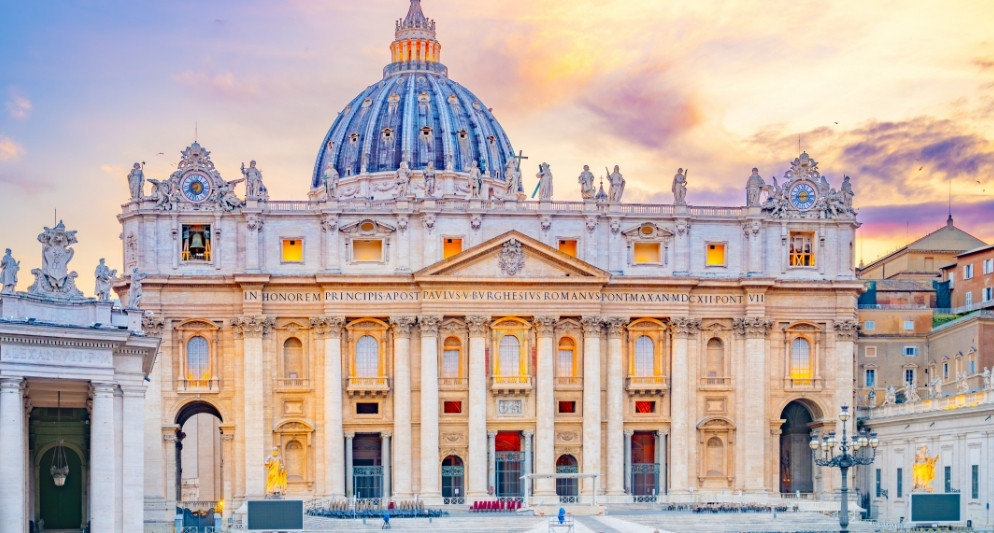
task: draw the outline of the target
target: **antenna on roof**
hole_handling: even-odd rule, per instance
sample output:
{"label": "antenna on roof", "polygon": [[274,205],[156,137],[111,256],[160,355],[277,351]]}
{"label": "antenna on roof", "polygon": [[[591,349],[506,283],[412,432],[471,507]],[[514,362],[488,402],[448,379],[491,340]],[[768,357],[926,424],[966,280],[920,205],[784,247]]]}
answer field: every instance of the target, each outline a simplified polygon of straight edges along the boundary
{"label": "antenna on roof", "polygon": [[195,142],[198,142],[198,124],[196,120],[195,123]]}

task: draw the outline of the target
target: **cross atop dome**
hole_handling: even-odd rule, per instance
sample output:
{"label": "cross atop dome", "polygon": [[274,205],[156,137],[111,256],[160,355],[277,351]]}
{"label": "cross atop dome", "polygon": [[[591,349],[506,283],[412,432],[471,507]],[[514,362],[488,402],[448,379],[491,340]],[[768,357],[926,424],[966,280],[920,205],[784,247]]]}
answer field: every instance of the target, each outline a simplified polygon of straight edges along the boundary
{"label": "cross atop dome", "polygon": [[434,20],[426,18],[422,11],[420,0],[412,0],[406,16],[396,21],[395,40],[390,44],[391,56],[391,64],[384,68],[384,77],[398,72],[413,70],[428,71],[447,76],[447,70],[440,62],[440,55],[441,45],[436,39],[435,24]]}

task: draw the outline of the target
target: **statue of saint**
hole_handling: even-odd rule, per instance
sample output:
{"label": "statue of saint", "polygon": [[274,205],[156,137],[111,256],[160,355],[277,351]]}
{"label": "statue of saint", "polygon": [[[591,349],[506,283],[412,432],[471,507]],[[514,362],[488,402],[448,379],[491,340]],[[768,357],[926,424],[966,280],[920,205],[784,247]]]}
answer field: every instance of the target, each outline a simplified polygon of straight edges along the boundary
{"label": "statue of saint", "polygon": [[537,178],[539,182],[538,187],[538,193],[540,200],[550,200],[553,194],[553,176],[550,169],[550,165],[544,162],[540,165],[540,169]]}
{"label": "statue of saint", "polygon": [[747,206],[756,206],[760,205],[760,198],[762,190],[770,190],[761,176],[759,175],[758,168],[753,168],[752,172],[747,181],[746,191],[747,193]]}
{"label": "statue of saint", "polygon": [[408,196],[411,177],[411,172],[407,160],[402,160],[396,174],[395,182],[397,186],[397,198],[402,198]]}
{"label": "statue of saint", "polygon": [[892,405],[896,403],[896,389],[894,385],[887,385],[885,392],[885,397],[884,401],[882,405]]}
{"label": "statue of saint", "polygon": [[852,202],[854,194],[849,176],[845,176],[844,180],[841,186],[841,190],[838,192],[842,203],[847,209],[852,210]]}
{"label": "statue of saint", "polygon": [[928,449],[926,445],[922,445],[915,454],[915,462],[913,466],[913,491],[921,490],[922,491],[933,492],[931,484],[935,476],[935,465],[939,456],[937,455],[929,457],[928,453]]}
{"label": "statue of saint", "polygon": [[[246,199],[258,199],[268,197],[266,189],[263,184],[261,171],[257,168],[255,160],[251,160],[247,169],[242,162],[241,171],[246,182]],[[230,182],[231,185],[238,182]]]}
{"label": "statue of saint", "polygon": [[128,304],[127,308],[132,309],[138,309],[143,295],[142,292],[142,280],[147,279],[147,274],[140,272],[138,267],[134,267],[131,274]]}
{"label": "statue of saint", "polygon": [[144,175],[140,164],[136,162],[133,167],[128,176],[128,182],[130,191],[131,199],[136,199],[140,200],[142,197],[142,189],[144,181]]}
{"label": "statue of saint", "polygon": [[106,266],[104,258],[101,258],[95,272],[95,292],[99,301],[105,302],[109,301],[112,281],[116,275],[117,270],[113,270]]}
{"label": "statue of saint", "polygon": [[994,390],[994,387],[992,387],[992,378],[991,371],[986,367],[984,367],[983,376],[983,390]]}
{"label": "statue of saint", "polygon": [[423,176],[425,189],[425,197],[435,197],[436,177],[436,171],[433,161],[429,161],[423,172]]}
{"label": "statue of saint", "polygon": [[153,190],[152,197],[155,202],[154,209],[169,210],[171,207],[170,201],[171,191],[171,182],[167,179],[159,180],[150,178],[146,181],[153,184]]}
{"label": "statue of saint", "polygon": [[615,165],[613,172],[608,172],[609,190],[609,199],[613,202],[620,202],[625,188],[626,182],[621,173],[619,165]]}
{"label": "statue of saint", "polygon": [[264,464],[267,469],[266,490],[266,494],[285,494],[287,489],[287,483],[285,466],[282,459],[279,454],[279,447],[274,447],[271,455]]}
{"label": "statue of saint", "polygon": [[507,161],[505,169],[505,177],[507,185],[505,198],[516,199],[521,186],[521,175],[520,171],[517,167],[516,158],[512,158]]}
{"label": "statue of saint", "polygon": [[7,294],[13,294],[17,283],[17,274],[19,270],[20,262],[13,259],[11,249],[7,248],[5,254],[0,262],[0,285],[2,285],[2,289],[0,289],[0,293]]}
{"label": "statue of saint", "polygon": [[935,376],[931,382],[932,387],[931,394],[931,398],[938,398],[942,396],[942,381],[939,376]]}
{"label": "statue of saint", "polygon": [[875,389],[871,388],[867,396],[867,400],[869,407],[874,408],[876,407],[876,394]]}
{"label": "statue of saint", "polygon": [[671,188],[673,193],[675,205],[686,205],[687,181],[683,168],[679,168],[673,179]]}
{"label": "statue of saint", "polygon": [[479,198],[481,195],[483,185],[482,174],[479,168],[478,162],[474,160],[472,163],[469,174],[470,197],[475,198]]}
{"label": "statue of saint", "polygon": [[917,379],[915,378],[905,384],[906,396],[906,402],[915,402],[920,401],[920,397],[917,390]]}
{"label": "statue of saint", "polygon": [[581,195],[584,200],[593,199],[596,193],[593,183],[594,183],[594,175],[590,172],[588,164],[583,166],[583,171],[578,177],[578,182],[581,187]]}
{"label": "statue of saint", "polygon": [[219,180],[217,195],[218,204],[224,211],[231,211],[244,206],[244,202],[238,198],[233,189],[236,184],[248,178],[243,178],[237,180],[229,181]]}

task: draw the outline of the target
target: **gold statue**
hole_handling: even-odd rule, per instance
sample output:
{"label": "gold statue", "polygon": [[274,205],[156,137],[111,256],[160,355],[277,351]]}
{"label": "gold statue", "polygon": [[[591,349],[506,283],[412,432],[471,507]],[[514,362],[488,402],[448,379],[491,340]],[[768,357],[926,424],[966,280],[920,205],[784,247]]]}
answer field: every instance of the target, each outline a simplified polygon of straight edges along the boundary
{"label": "gold statue", "polygon": [[931,484],[935,477],[935,464],[938,458],[938,454],[929,458],[927,445],[922,445],[916,453],[912,472],[913,476],[913,491],[920,490],[929,492],[933,492]]}
{"label": "gold statue", "polygon": [[279,454],[279,447],[273,447],[272,456],[267,459],[265,465],[267,469],[266,494],[285,494],[287,490],[287,480],[285,466]]}

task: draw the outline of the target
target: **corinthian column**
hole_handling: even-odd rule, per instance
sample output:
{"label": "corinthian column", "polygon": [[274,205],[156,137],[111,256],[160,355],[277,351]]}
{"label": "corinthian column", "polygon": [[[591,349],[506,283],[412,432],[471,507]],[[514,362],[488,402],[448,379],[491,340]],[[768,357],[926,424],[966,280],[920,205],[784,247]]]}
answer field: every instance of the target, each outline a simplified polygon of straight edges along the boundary
{"label": "corinthian column", "polygon": [[323,340],[324,362],[323,389],[324,445],[322,450],[324,470],[324,491],[331,499],[339,499],[346,496],[344,483],[346,477],[352,474],[345,472],[344,453],[341,335],[344,317],[316,317],[311,319],[311,325],[318,338]]}
{"label": "corinthian column", "polygon": [[[265,408],[264,395],[246,388],[242,391],[243,405],[244,437],[245,485],[244,493],[247,499],[264,497],[265,492],[265,473],[262,464],[272,440],[271,432],[266,432],[264,426]],[[242,337],[243,361],[243,384],[262,384],[265,378],[263,359],[262,338],[270,334],[275,321],[272,317],[250,315],[233,319],[232,323],[236,337]]]}
{"label": "corinthian column", "polygon": [[414,316],[397,316],[390,319],[393,331],[394,347],[394,391],[393,395],[394,407],[394,493],[398,499],[405,500],[412,497],[411,483],[412,479],[412,428],[410,350],[410,338],[411,328],[415,321]]}
{"label": "corinthian column", "polygon": [[[765,318],[739,318],[734,320],[733,326],[740,337],[745,337],[745,352],[743,367],[748,369],[749,375],[763,377],[750,386],[737,385],[737,388],[747,416],[741,421],[742,429],[743,456],[745,468],[744,488],[748,491],[757,492],[764,491],[767,479],[765,467],[768,463],[766,450],[770,416],[767,410],[767,400],[769,388],[767,360],[765,349],[772,321]],[[674,443],[673,450],[679,444]]]}
{"label": "corinthian column", "polygon": [[[554,316],[536,316],[533,321],[537,332],[537,361],[535,455],[535,473],[544,474],[555,473],[555,451],[554,420],[555,416],[554,377],[554,346],[553,329],[559,318]],[[535,496],[555,494],[555,478],[538,478],[535,483]]]}
{"label": "corinthian column", "polygon": [[145,392],[142,387],[129,387],[122,390],[123,414],[121,432],[122,440],[122,470],[121,474],[122,486],[123,531],[140,531],[144,529],[142,513],[129,511],[144,508],[144,450],[144,420],[140,417],[131,414],[143,412]]}
{"label": "corinthian column", "polygon": [[115,488],[116,440],[114,436],[114,395],[115,383],[91,382],[92,405],[90,427],[90,461],[89,476],[90,482],[89,505],[92,531],[113,531],[116,513],[115,506]]}
{"label": "corinthian column", "polygon": [[431,502],[436,500],[441,496],[439,478],[439,453],[438,374],[438,326],[442,318],[435,315],[422,315],[418,318],[421,334],[421,412],[420,420],[421,434],[420,472],[421,478],[420,484],[421,497]]}
{"label": "corinthian column", "polygon": [[[603,319],[598,316],[584,316],[581,321],[583,328],[583,392],[582,407],[583,411],[582,440],[582,472],[599,474],[601,470],[601,398],[600,345],[603,328]],[[590,478],[583,478],[582,494],[593,494],[594,480]]]}
{"label": "corinthian column", "polygon": [[672,320],[673,340],[671,387],[671,424],[674,446],[671,447],[672,465],[671,483],[674,492],[687,492],[693,485],[691,481],[690,448],[697,444],[692,435],[693,418],[696,411],[691,392],[691,384],[696,382],[689,374],[689,339],[698,333],[701,320],[683,317],[677,317]]}
{"label": "corinthian column", "polygon": [[487,455],[486,451],[487,435],[487,407],[486,360],[485,353],[487,326],[490,317],[480,316],[467,316],[466,320],[469,330],[469,359],[468,458],[467,472],[468,476],[467,496],[469,500],[477,500],[487,497]]}
{"label": "corinthian column", "polygon": [[[13,533],[27,530],[28,524],[26,513],[28,492],[26,483],[27,451],[25,447],[25,438],[26,431],[23,390],[25,381],[19,377],[0,377],[0,430],[3,436],[0,440],[0,513],[0,531]],[[112,493],[108,492],[108,497],[113,500]]]}
{"label": "corinthian column", "polygon": [[607,472],[606,487],[608,495],[620,495],[624,493],[623,440],[624,414],[624,393],[623,338],[628,319],[621,317],[610,317],[605,320],[608,331],[607,394]]}

